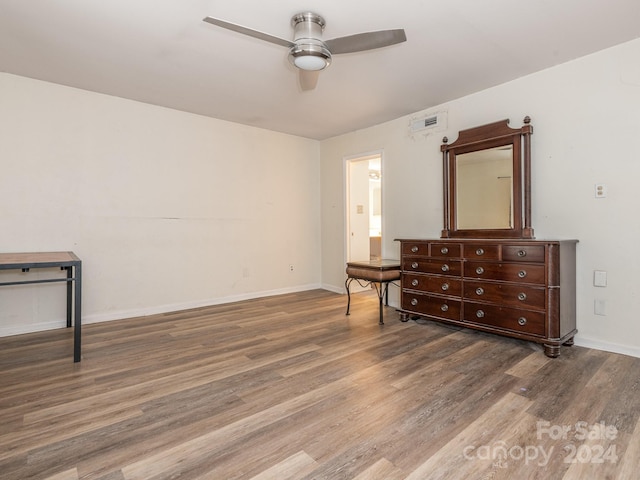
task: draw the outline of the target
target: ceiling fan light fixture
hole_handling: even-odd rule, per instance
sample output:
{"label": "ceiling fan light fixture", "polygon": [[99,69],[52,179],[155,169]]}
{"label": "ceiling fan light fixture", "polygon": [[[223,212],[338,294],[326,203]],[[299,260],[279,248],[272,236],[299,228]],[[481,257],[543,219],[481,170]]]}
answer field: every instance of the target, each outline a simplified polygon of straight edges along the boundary
{"label": "ceiling fan light fixture", "polygon": [[327,67],[328,63],[324,58],[318,56],[310,55],[303,55],[295,57],[293,61],[295,66],[303,70],[316,71],[321,70]]}
{"label": "ceiling fan light fixture", "polygon": [[322,70],[329,66],[331,62],[331,54],[325,46],[314,44],[296,44],[290,51],[289,59],[292,64],[298,68],[303,70],[316,71]]}

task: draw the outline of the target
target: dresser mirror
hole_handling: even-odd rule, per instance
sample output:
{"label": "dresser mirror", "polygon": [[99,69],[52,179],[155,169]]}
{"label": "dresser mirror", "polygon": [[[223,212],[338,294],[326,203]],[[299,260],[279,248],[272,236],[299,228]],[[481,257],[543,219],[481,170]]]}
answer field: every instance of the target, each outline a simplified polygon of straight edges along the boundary
{"label": "dresser mirror", "polygon": [[531,226],[530,161],[530,138],[532,131],[529,117],[525,117],[522,128],[514,129],[508,126],[509,119],[478,127],[460,131],[457,140],[449,145],[446,136],[442,144],[444,183],[444,227],[441,238],[533,238],[533,230]]}

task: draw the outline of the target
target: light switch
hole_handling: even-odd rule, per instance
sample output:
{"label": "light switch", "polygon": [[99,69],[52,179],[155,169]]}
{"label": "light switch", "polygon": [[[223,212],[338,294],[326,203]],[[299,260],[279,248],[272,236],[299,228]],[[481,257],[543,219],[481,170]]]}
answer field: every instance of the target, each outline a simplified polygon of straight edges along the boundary
{"label": "light switch", "polygon": [[607,285],[607,272],[605,271],[596,271],[598,270],[594,271],[594,286],[599,287],[606,287]]}

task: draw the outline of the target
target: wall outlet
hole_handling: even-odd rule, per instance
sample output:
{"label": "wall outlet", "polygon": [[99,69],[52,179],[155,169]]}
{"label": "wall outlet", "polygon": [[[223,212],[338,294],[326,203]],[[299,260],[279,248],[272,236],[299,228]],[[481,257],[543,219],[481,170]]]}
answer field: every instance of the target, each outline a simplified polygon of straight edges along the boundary
{"label": "wall outlet", "polygon": [[606,185],[604,184],[595,184],[595,198],[603,198],[607,197],[608,190]]}
{"label": "wall outlet", "polygon": [[294,270],[294,265],[292,264],[290,264],[289,267],[290,272],[293,272]]}

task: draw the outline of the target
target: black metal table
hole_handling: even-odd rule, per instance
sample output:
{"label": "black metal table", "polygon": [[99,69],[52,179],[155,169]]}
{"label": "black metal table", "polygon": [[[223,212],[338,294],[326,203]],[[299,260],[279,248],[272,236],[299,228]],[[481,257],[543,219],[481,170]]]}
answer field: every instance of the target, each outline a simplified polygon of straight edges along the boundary
{"label": "black metal table", "polygon": [[[379,260],[348,262],[346,270],[347,276],[345,283],[345,287],[347,291],[348,301],[346,315],[350,315],[350,284],[354,279],[363,287],[373,284],[378,294],[379,300],[379,324],[383,326],[383,296],[385,299],[385,305],[388,305],[388,290],[389,284],[401,278],[400,262],[396,260],[383,259]],[[363,285],[361,281],[365,282]]]}
{"label": "black metal table", "polygon": [[81,289],[82,261],[72,252],[36,252],[32,253],[0,253],[0,270],[21,270],[26,273],[35,268],[59,268],[67,272],[66,278],[58,278],[38,279],[0,282],[0,286],[62,282],[67,282],[67,329],[74,325],[74,362],[80,362],[81,358]]}

